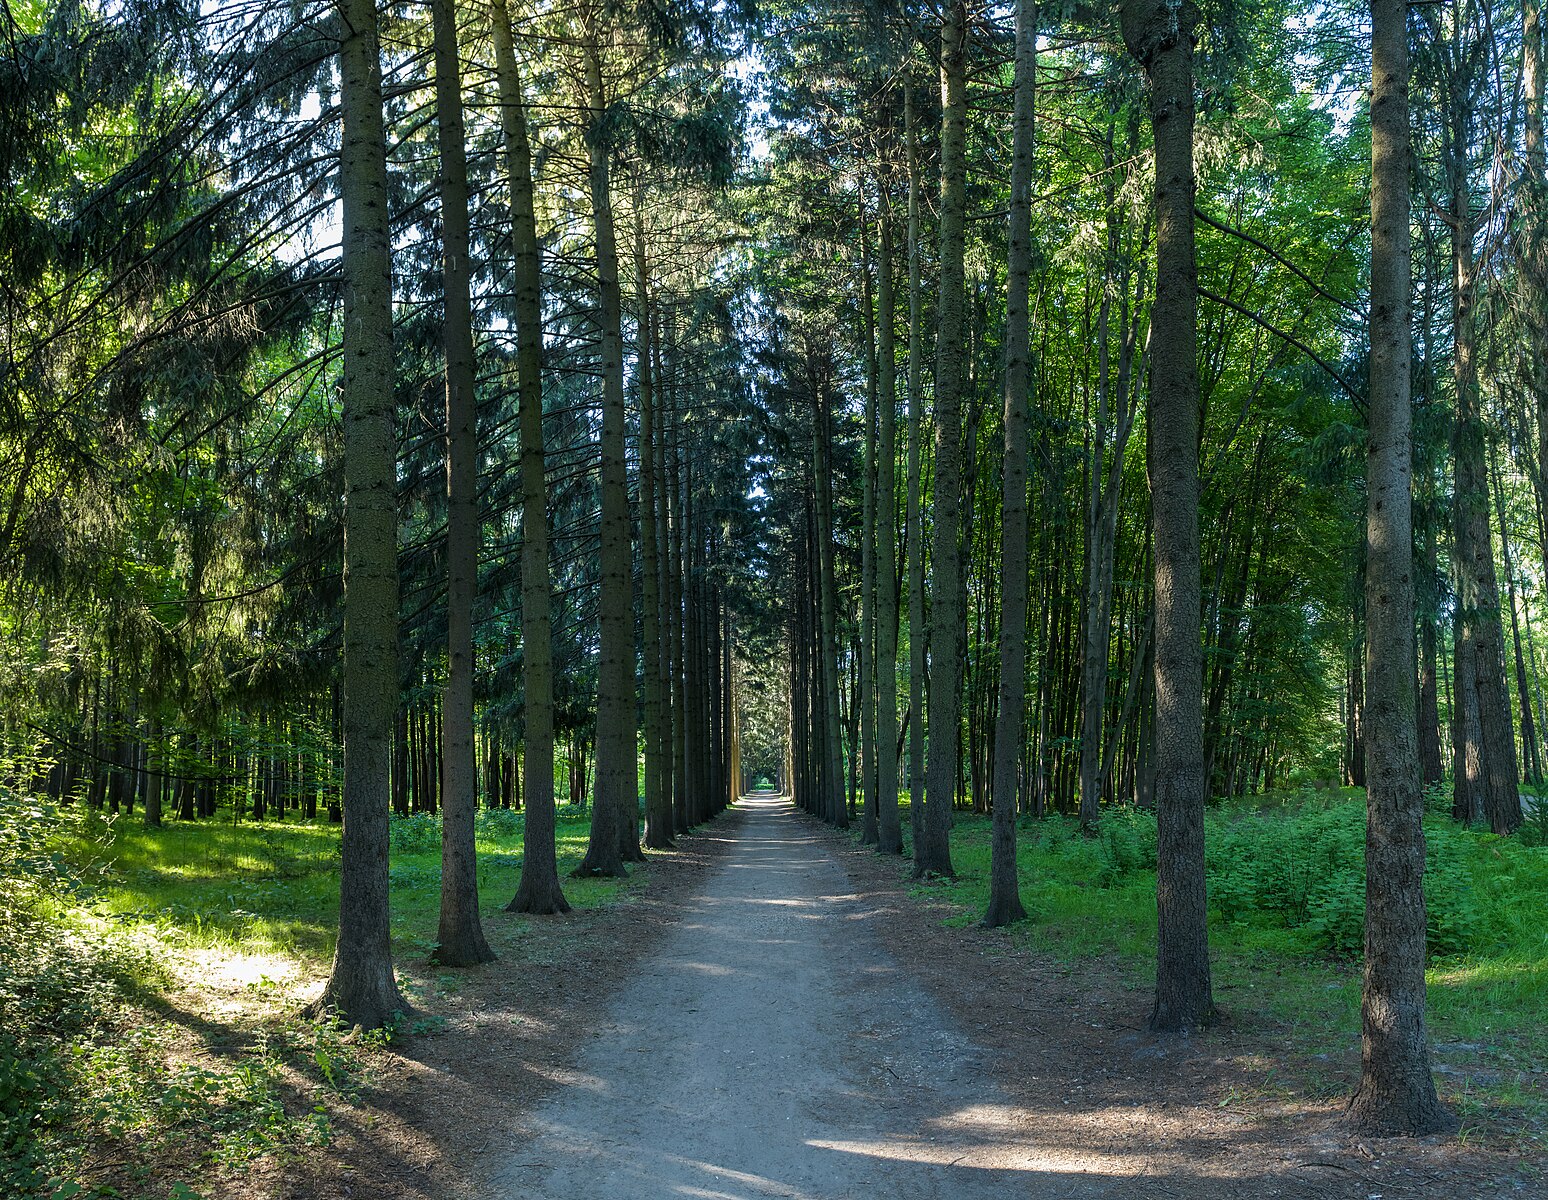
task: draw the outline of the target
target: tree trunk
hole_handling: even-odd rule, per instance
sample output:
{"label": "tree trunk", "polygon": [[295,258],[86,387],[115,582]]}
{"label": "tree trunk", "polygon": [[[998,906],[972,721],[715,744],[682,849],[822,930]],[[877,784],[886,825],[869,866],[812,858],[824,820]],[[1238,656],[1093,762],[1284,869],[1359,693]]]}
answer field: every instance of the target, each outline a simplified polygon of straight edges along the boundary
{"label": "tree trunk", "polygon": [[663,737],[662,633],[658,541],[655,408],[652,351],[652,318],[643,213],[645,188],[636,181],[634,211],[634,249],[636,284],[636,377],[640,409],[639,456],[640,467],[641,605],[644,680],[646,845],[654,850],[673,847],[672,810],[664,759],[670,750]]}
{"label": "tree trunk", "polygon": [[442,875],[436,962],[451,967],[474,965],[494,959],[480,925],[474,822],[477,778],[474,739],[474,647],[472,622],[481,528],[477,488],[478,445],[475,382],[475,352],[470,301],[469,200],[455,0],[433,0],[438,141],[441,166],[441,209],[443,236],[444,343],[447,429],[446,454],[448,512],[447,535],[448,586],[447,595],[448,673],[443,705]]}
{"label": "tree trunk", "polygon": [[866,386],[864,413],[861,543],[861,571],[858,676],[855,699],[858,709],[857,769],[862,799],[861,844],[874,845],[880,840],[877,807],[877,764],[878,756],[874,651],[876,632],[876,563],[877,541],[876,518],[876,432],[879,384],[875,332],[876,319],[873,306],[872,265],[865,201],[865,180],[858,185],[862,291],[863,333],[865,344]]}
{"label": "tree trunk", "polygon": [[1205,887],[1198,455],[1200,408],[1196,337],[1197,289],[1194,229],[1193,96],[1193,34],[1199,15],[1189,0],[1176,7],[1167,0],[1124,0],[1121,13],[1123,40],[1147,75],[1155,150],[1156,290],[1152,311],[1150,413],[1147,425],[1155,571],[1155,795],[1158,818],[1158,922],[1156,1002],[1149,1022],[1156,1031],[1196,1028],[1213,1020]]}
{"label": "tree trunk", "polygon": [[[516,342],[522,505],[521,605],[522,611],[524,713],[522,784],[525,795],[522,868],[518,887],[506,910],[544,915],[571,911],[559,882],[555,842],[555,798],[554,713],[551,623],[552,590],[549,559],[543,419],[541,265],[535,222],[532,168],[522,84],[515,56],[510,19],[505,0],[490,0],[490,15],[510,203],[513,251],[513,308]],[[507,789],[514,787],[514,772],[507,773]]]}
{"label": "tree trunk", "polygon": [[1468,182],[1467,156],[1471,123],[1465,100],[1453,104],[1447,149],[1452,199],[1453,298],[1456,413],[1453,437],[1454,491],[1454,558],[1456,565],[1458,626],[1455,673],[1460,703],[1478,719],[1456,724],[1461,739],[1455,748],[1456,811],[1468,817],[1481,812],[1495,833],[1511,833],[1522,823],[1517,760],[1506,684],[1499,590],[1494,565],[1490,523],[1486,436],[1479,400],[1473,308],[1477,284],[1473,245],[1474,226]]}
{"label": "tree trunk", "polygon": [[961,493],[961,406],[964,380],[966,159],[968,21],[965,0],[952,0],[942,16],[940,73],[942,96],[940,237],[935,374],[935,467],[929,649],[932,676],[929,710],[924,816],[915,850],[914,876],[940,875],[954,878],[949,841],[956,784],[960,728],[962,562],[959,542]]}
{"label": "tree trunk", "polygon": [[1414,715],[1410,395],[1410,141],[1408,103],[1407,5],[1404,0],[1373,0],[1371,364],[1367,460],[1367,653],[1369,721],[1367,791],[1365,966],[1362,993],[1362,1074],[1348,1109],[1353,1125],[1368,1132],[1419,1135],[1447,1128],[1452,1122],[1437,1098],[1430,1070],[1425,1025],[1425,941],[1423,805],[1417,770]]}
{"label": "tree trunk", "polygon": [[1012,169],[1008,238],[1007,314],[1003,409],[1004,444],[1001,532],[1001,621],[999,633],[999,700],[993,752],[990,896],[983,924],[991,929],[1026,917],[1020,897],[1016,860],[1016,821],[1018,802],[1018,768],[1025,737],[1026,644],[1028,569],[1028,502],[1029,408],[1032,377],[1029,300],[1032,264],[1031,191],[1034,160],[1037,14],[1036,0],[1017,0]]}
{"label": "tree trunk", "polygon": [[342,133],[340,168],[344,298],[342,416],[346,498],[344,522],[344,818],[341,842],[340,929],[330,977],[315,1009],[337,1012],[351,1024],[377,1029],[408,1008],[396,985],[391,962],[388,865],[388,814],[393,720],[398,696],[398,609],[396,467],[390,225],[377,18],[374,0],[339,0]]}
{"label": "tree trunk", "polygon": [[879,434],[877,487],[877,607],[876,680],[877,714],[875,741],[877,749],[877,851],[887,854],[902,854],[903,846],[898,798],[897,703],[898,583],[896,533],[896,423],[897,411],[893,215],[884,180],[878,180],[880,259],[878,277],[879,339]]}

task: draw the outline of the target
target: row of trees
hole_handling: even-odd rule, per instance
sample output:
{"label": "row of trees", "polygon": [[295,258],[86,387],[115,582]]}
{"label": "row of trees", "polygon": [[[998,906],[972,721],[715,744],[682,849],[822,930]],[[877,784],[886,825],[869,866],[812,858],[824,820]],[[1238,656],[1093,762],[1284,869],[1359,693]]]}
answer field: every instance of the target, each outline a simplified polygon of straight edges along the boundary
{"label": "row of trees", "polygon": [[1283,0],[1253,8],[1132,0],[1113,7],[856,6],[512,5],[329,0],[291,6],[137,0],[15,15],[0,133],[6,333],[0,547],[13,566],[3,671],[12,775],[111,806],[117,780],[191,780],[175,805],[197,818],[226,794],[252,812],[300,794],[344,820],[340,946],[324,1003],[367,1025],[401,1010],[387,943],[387,828],[393,801],[443,813],[441,961],[483,961],[471,830],[478,791],[527,811],[519,911],[564,911],[553,838],[557,740],[568,744],[571,799],[594,783],[586,873],[621,874],[645,847],[661,847],[720,808],[752,769],[926,875],[950,875],[953,809],[994,811],[993,925],[1017,920],[1016,818],[1058,810],[1093,828],[1107,803],[1155,808],[1160,830],[1157,1029],[1192,1028],[1213,1018],[1202,865],[1205,799],[1303,782],[1366,783],[1372,810],[1363,1124],[1414,1130],[1441,1125],[1424,1045],[1421,784],[1452,775],[1456,816],[1508,833],[1519,823],[1518,764],[1537,772],[1544,711],[1532,612],[1548,568],[1541,362],[1542,17],[1535,4],[1376,5],[1366,9]]}
{"label": "row of trees", "polygon": [[[1374,40],[1358,49],[1327,34],[1359,27],[1361,11],[1276,5],[1251,13],[1133,0],[1106,14],[946,5],[933,12],[793,11],[769,53],[777,126],[761,201],[780,223],[769,263],[770,391],[810,423],[810,452],[784,478],[792,786],[805,809],[899,853],[899,779],[907,781],[915,875],[953,874],[947,833],[955,806],[995,812],[989,926],[1017,920],[1016,817],[1056,808],[1093,827],[1105,801],[1155,808],[1160,828],[1155,1029],[1193,1028],[1213,1020],[1203,843],[1205,800],[1300,781],[1366,784],[1369,820],[1364,1069],[1351,1114],[1363,1127],[1411,1132],[1445,1128],[1424,1040],[1423,786],[1451,775],[1455,816],[1509,834],[1522,823],[1518,761],[1538,762],[1531,597],[1544,579],[1540,447],[1527,330],[1514,322],[1538,238],[1542,23],[1537,8],[1373,6]],[[1317,92],[1372,70],[1371,108],[1340,109]]]}

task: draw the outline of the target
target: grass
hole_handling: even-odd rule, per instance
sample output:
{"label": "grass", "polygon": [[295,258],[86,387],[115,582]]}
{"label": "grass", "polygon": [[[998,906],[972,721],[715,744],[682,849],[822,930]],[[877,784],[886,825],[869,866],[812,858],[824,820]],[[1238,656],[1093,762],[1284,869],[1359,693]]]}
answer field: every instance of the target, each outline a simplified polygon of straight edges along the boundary
{"label": "grass", "polygon": [[[113,822],[79,809],[57,810],[35,801],[0,799],[0,908],[10,939],[0,944],[0,1194],[63,1200],[87,1197],[199,1200],[215,1171],[229,1176],[256,1158],[283,1159],[329,1141],[335,1115],[358,1101],[372,1074],[373,1051],[397,1035],[438,1033],[445,1020],[423,1013],[382,1034],[364,1034],[301,1016],[302,1004],[325,976],[333,950],[338,907],[338,826],[323,821],[279,823],[175,822],[151,831],[133,817]],[[393,952],[404,994],[415,1004],[458,987],[457,973],[432,969],[440,886],[439,822],[424,816],[392,820],[390,872]],[[488,928],[519,938],[529,919],[501,911],[515,888],[521,862],[522,814],[481,811],[477,828],[482,906]],[[589,814],[563,807],[556,825],[560,874],[579,864],[589,835]],[[578,910],[606,905],[644,878],[638,871],[628,880],[564,879],[566,897]]]}
{"label": "grass", "polygon": [[[1208,815],[1210,930],[1215,998],[1229,1020],[1261,1030],[1283,1045],[1309,1093],[1339,1094],[1353,1081],[1345,1076],[1358,1061],[1360,980],[1359,950],[1363,903],[1363,795],[1348,791],[1259,797],[1212,807]],[[1441,1092],[1467,1125],[1524,1150],[1541,1148],[1548,1109],[1548,849],[1459,827],[1448,817],[1433,812],[1427,819],[1430,943],[1435,953],[1428,970],[1429,1029]],[[1083,836],[1073,820],[1059,817],[1018,821],[1018,872],[1029,919],[1005,932],[1011,944],[1035,949],[1069,965],[1100,958],[1112,962],[1133,986],[1146,989],[1154,983],[1155,925],[1154,818],[1148,814],[1119,809],[1106,815],[1097,836]],[[975,922],[987,906],[991,825],[988,816],[957,813],[950,842],[957,879],[916,885],[915,893],[952,904],[948,925]]]}

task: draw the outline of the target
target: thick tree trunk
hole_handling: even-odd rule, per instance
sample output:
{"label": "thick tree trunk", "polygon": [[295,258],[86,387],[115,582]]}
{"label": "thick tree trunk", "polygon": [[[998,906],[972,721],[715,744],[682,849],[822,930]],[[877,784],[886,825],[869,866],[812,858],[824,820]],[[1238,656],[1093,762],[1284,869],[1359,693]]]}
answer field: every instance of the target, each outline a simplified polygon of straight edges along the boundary
{"label": "thick tree trunk", "polygon": [[1029,309],[1032,262],[1031,195],[1034,156],[1037,14],[1036,0],[1017,0],[1012,169],[1008,237],[1007,315],[1003,403],[1004,447],[1001,532],[1001,623],[999,633],[999,701],[993,751],[990,897],[983,924],[991,929],[1021,919],[1027,915],[1020,899],[1016,860],[1016,821],[1018,802],[1018,769],[1025,737],[1025,693],[1028,569],[1028,505],[1029,405],[1033,377]]}
{"label": "thick tree trunk", "polygon": [[[556,822],[553,677],[551,624],[552,590],[549,557],[546,468],[543,422],[541,260],[536,231],[532,166],[523,89],[516,58],[506,0],[490,0],[490,15],[510,203],[513,252],[513,311],[515,322],[522,499],[522,555],[521,564],[524,720],[521,770],[524,799],[523,863],[519,883],[507,910],[544,915],[571,911],[559,881],[555,842]],[[508,776],[510,786],[515,784],[514,770]]]}
{"label": "thick tree trunk", "polygon": [[448,674],[443,705],[442,872],[436,960],[444,966],[468,966],[494,959],[480,925],[474,822],[477,782],[474,739],[474,649],[472,613],[477,586],[480,516],[477,489],[478,446],[475,383],[475,352],[470,301],[469,199],[455,5],[454,0],[433,0],[438,140],[441,165],[441,210],[443,233],[444,344],[447,428]]}
{"label": "thick tree trunk", "polygon": [[930,692],[924,816],[915,850],[914,875],[954,876],[949,841],[956,786],[960,730],[962,575],[960,536],[961,477],[961,407],[964,383],[966,159],[968,21],[965,0],[952,0],[944,11],[941,30],[941,77],[942,100],[940,237],[935,376],[935,462],[929,651],[933,679]]}
{"label": "thick tree trunk", "polygon": [[1193,34],[1199,15],[1190,0],[1124,0],[1121,13],[1124,42],[1147,74],[1155,150],[1156,292],[1152,311],[1150,413],[1147,424],[1155,569],[1155,794],[1159,829],[1157,894],[1158,906],[1157,987],[1151,1027],[1160,1031],[1194,1028],[1213,1020],[1205,888],[1198,451],[1200,418],[1196,336],[1197,288],[1194,228],[1193,97]]}
{"label": "thick tree trunk", "polygon": [[1410,139],[1408,105],[1407,5],[1404,0],[1373,0],[1371,364],[1367,459],[1367,634],[1368,706],[1365,966],[1362,994],[1362,1075],[1349,1107],[1350,1121],[1364,1131],[1417,1135],[1448,1128],[1452,1121],[1437,1099],[1430,1070],[1425,1022],[1425,940],[1423,804],[1418,776],[1414,726],[1414,642],[1412,572],[1410,389]]}
{"label": "thick tree trunk", "polygon": [[330,978],[315,1007],[366,1028],[380,1027],[408,1008],[395,983],[390,950],[388,823],[392,730],[398,695],[398,609],[396,467],[391,241],[377,18],[374,0],[339,0],[342,133],[340,169],[344,295],[342,417],[345,479],[344,552],[344,817],[341,841],[340,926]]}

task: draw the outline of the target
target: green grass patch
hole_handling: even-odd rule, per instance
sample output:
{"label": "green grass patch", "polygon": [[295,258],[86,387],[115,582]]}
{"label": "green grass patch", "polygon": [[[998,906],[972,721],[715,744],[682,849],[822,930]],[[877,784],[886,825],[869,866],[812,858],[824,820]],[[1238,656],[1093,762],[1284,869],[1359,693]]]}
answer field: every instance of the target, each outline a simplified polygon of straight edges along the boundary
{"label": "green grass patch", "polygon": [[[325,973],[333,951],[337,922],[339,827],[325,822],[171,822],[163,829],[21,799],[0,799],[0,916],[8,935],[0,944],[0,1196],[199,1198],[210,1166],[230,1171],[257,1157],[285,1157],[329,1141],[334,1111],[355,1102],[368,1074],[371,1049],[398,1033],[434,1034],[446,1024],[433,1013],[413,1015],[392,1032],[364,1035],[300,1018],[296,989]],[[440,823],[429,816],[392,821],[390,871],[393,948],[405,994],[415,1003],[458,986],[456,973],[419,971],[435,944],[440,888]],[[527,920],[501,911],[515,889],[522,859],[523,814],[495,810],[477,816],[481,898],[487,922],[520,932]],[[556,823],[561,874],[580,863],[589,834],[589,814],[565,807]],[[607,904],[642,877],[629,880],[564,879],[566,896],[580,910]]]}
{"label": "green grass patch", "polygon": [[[1364,905],[1364,794],[1344,790],[1278,795],[1212,806],[1206,818],[1211,941],[1216,999],[1228,1016],[1275,1026],[1295,1055],[1309,1062],[1349,1062],[1358,1049],[1360,966]],[[1439,1084],[1466,1121],[1482,1122],[1535,1145],[1548,1118],[1548,839],[1530,828],[1512,839],[1462,827],[1442,813],[1438,794],[1426,819],[1429,1019]],[[1073,819],[1055,816],[1018,821],[1018,871],[1029,920],[1006,932],[1012,944],[1036,949],[1068,964],[1099,958],[1113,962],[1136,987],[1154,983],[1156,819],[1148,812],[1120,808],[1106,812],[1095,835],[1083,835]],[[946,923],[964,925],[977,920],[988,904],[990,819],[958,812],[950,841],[957,879],[915,885],[915,894],[949,902],[956,910]]]}

